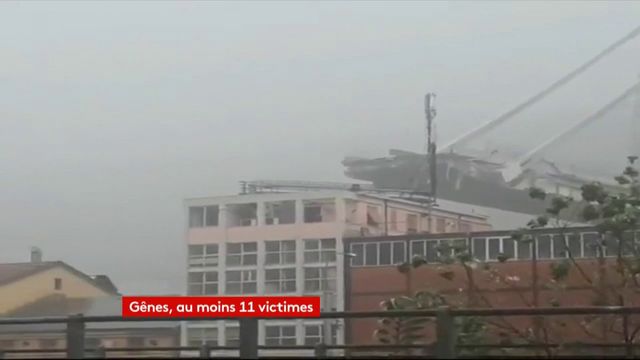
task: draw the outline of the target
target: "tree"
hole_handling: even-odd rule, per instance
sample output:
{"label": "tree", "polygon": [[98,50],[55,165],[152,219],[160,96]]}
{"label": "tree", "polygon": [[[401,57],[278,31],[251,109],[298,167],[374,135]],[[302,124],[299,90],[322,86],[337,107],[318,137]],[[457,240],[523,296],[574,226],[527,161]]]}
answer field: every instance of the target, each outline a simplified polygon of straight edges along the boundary
{"label": "tree", "polygon": [[[583,185],[581,189],[582,200],[577,200],[564,196],[550,196],[538,188],[530,188],[530,197],[550,203],[545,213],[531,220],[524,228],[516,230],[512,236],[515,241],[529,246],[531,251],[532,277],[530,287],[523,286],[518,275],[505,273],[500,264],[509,260],[505,254],[499,254],[497,263],[487,263],[473,258],[468,243],[439,248],[437,262],[428,267],[442,278],[454,282],[462,273],[463,285],[457,294],[447,294],[437,291],[419,292],[400,301],[392,299],[382,305],[387,310],[410,308],[430,308],[445,305],[452,307],[494,307],[492,301],[478,283],[490,283],[512,290],[519,298],[523,306],[564,306],[564,296],[573,273],[589,288],[592,305],[631,305],[639,302],[640,284],[640,241],[636,232],[640,215],[640,177],[635,165],[637,157],[629,157],[629,163],[620,176],[614,177],[620,188],[613,191],[596,182]],[[522,328],[506,318],[484,319],[472,319],[473,326],[466,327],[462,321],[457,326],[466,337],[458,343],[475,343],[493,336],[503,343],[547,344],[554,342],[561,347],[542,346],[543,354],[550,357],[564,350],[562,344],[575,341],[570,329],[579,328],[587,338],[605,343],[619,334],[626,345],[636,343],[640,330],[640,322],[630,317],[593,316],[581,319],[547,318],[539,317],[532,319],[531,326]],[[423,319],[415,323],[398,322],[391,320],[380,322],[381,328],[376,334],[381,341],[388,343],[414,343],[422,339],[428,321]],[[541,229],[550,227],[558,229],[556,235],[564,248],[565,259],[549,263],[549,278],[538,278],[537,247]],[[599,235],[588,245],[596,257],[587,260],[575,258],[570,245],[572,230],[564,219],[571,216],[576,209],[582,221],[592,224]],[[399,271],[408,273],[428,264],[425,258],[417,257],[399,267]],[[548,299],[541,299],[540,290],[554,295]],[[627,346],[627,355],[631,355],[632,347]]]}
{"label": "tree", "polygon": [[[433,319],[418,317],[392,317],[379,320],[380,329],[376,330],[375,336],[382,344],[405,345],[417,345],[425,336],[424,331],[427,324]],[[446,305],[446,299],[438,294],[434,294],[427,291],[421,291],[410,297],[404,296],[387,300],[380,305],[387,311],[418,310],[431,309]],[[414,348],[408,348],[404,349],[395,349],[394,353],[407,355],[416,352]]]}

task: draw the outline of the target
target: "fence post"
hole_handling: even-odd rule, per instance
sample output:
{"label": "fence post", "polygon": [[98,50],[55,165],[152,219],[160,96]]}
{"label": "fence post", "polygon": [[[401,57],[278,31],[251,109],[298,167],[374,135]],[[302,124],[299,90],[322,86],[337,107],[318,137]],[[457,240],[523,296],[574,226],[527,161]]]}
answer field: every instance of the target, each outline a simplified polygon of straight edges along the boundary
{"label": "fence post", "polygon": [[629,330],[629,315],[625,313],[625,314],[622,315],[623,325],[623,332],[625,343],[625,352],[626,358],[634,358],[634,354],[633,342],[630,335]]}
{"label": "fence post", "polygon": [[318,343],[315,347],[314,351],[316,359],[323,359],[327,358],[327,348],[326,344],[322,343]]}
{"label": "fence post", "polygon": [[210,357],[211,349],[208,344],[203,344],[200,348],[200,359],[209,359]]}
{"label": "fence post", "polygon": [[449,307],[442,307],[438,309],[436,317],[436,333],[437,337],[436,344],[436,358],[441,359],[456,359],[456,333],[454,319],[451,315]]}
{"label": "fence post", "polygon": [[72,359],[81,359],[85,357],[85,326],[82,315],[78,314],[69,316],[67,323],[66,339],[67,341],[67,358]]}
{"label": "fence post", "polygon": [[258,320],[253,318],[241,318],[239,321],[239,352],[240,358],[245,359],[258,359]]}

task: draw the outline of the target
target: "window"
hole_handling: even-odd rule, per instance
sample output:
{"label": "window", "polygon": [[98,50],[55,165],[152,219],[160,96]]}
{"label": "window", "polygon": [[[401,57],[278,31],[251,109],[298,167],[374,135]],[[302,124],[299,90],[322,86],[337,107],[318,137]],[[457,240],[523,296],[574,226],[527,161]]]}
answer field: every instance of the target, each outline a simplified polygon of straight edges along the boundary
{"label": "window", "polygon": [[635,247],[634,241],[635,243],[635,241],[633,232],[626,232],[623,234],[622,241],[622,252],[623,256],[629,256],[634,255]]}
{"label": "window", "polygon": [[336,247],[336,239],[308,239],[304,241],[304,262],[307,263],[330,262],[335,261],[336,257],[335,249]]}
{"label": "window", "polygon": [[[305,325],[304,330],[305,330],[304,339],[304,344],[308,346],[316,345],[323,342],[323,329],[324,327],[321,323],[316,325]],[[338,327],[335,323],[331,325],[332,344],[337,344],[337,331]]]}
{"label": "window", "polygon": [[472,251],[474,258],[475,258],[481,261],[492,260],[497,260],[500,254],[506,255],[509,259],[515,258],[516,254],[516,246],[518,249],[519,258],[527,253],[523,243],[516,243],[514,239],[508,238],[472,238]]}
{"label": "window", "polygon": [[219,207],[216,205],[209,206],[205,206],[189,207],[189,227],[193,228],[204,227],[204,226],[211,227],[218,226],[219,212]]}
{"label": "window", "polygon": [[148,342],[150,346],[158,346],[158,340],[154,339],[149,339]]}
{"label": "window", "polygon": [[135,337],[129,337],[127,340],[127,345],[128,347],[137,348],[141,348],[145,346],[145,338],[143,337],[137,337],[133,336]]}
{"label": "window", "polygon": [[416,256],[424,257],[427,262],[437,262],[439,256],[438,244],[438,240],[412,240],[411,243],[411,256],[412,258]]}
{"label": "window", "polygon": [[393,264],[401,264],[405,262],[406,260],[406,253],[405,242],[403,242],[397,241],[393,243]]}
{"label": "window", "polygon": [[206,206],[205,209],[205,226],[209,227],[213,227],[218,226],[219,212],[219,207],[217,206]]}
{"label": "window", "polygon": [[188,295],[214,295],[218,294],[218,272],[214,271],[210,271],[208,272],[190,272],[188,275]]}
{"label": "window", "polygon": [[265,264],[270,265],[294,264],[296,256],[296,244],[295,240],[286,240],[282,241],[266,241],[265,244],[266,253]]}
{"label": "window", "polygon": [[515,240],[510,238],[503,238],[502,241],[502,247],[503,245],[502,253],[506,255],[510,259],[516,258],[515,257]]}
{"label": "window", "polygon": [[307,325],[304,327],[305,331],[305,345],[310,346],[314,346],[322,342],[322,325]]}
{"label": "window", "polygon": [[189,227],[192,228],[203,227],[204,225],[204,211],[205,213],[204,207],[190,207],[189,210]]}
{"label": "window", "polygon": [[599,239],[599,235],[596,233],[583,233],[584,251],[584,257],[598,257]]}
{"label": "window", "polygon": [[531,259],[531,251],[532,245],[531,241],[527,241],[523,240],[517,241],[517,245],[518,259],[524,260],[529,259]]}
{"label": "window", "polygon": [[391,231],[398,231],[398,222],[397,211],[392,209],[390,212],[390,222],[389,227]]}
{"label": "window", "polygon": [[228,204],[226,207],[227,223],[229,227],[234,227],[257,226],[257,203],[246,203],[244,204]]}
{"label": "window", "polygon": [[426,258],[427,262],[437,262],[437,261],[439,257],[438,245],[438,241],[436,240],[425,241],[426,247]]}
{"label": "window", "polygon": [[423,256],[427,262],[432,263],[438,262],[441,257],[446,257],[451,256],[454,252],[454,247],[466,248],[466,239],[455,239],[451,240],[447,239],[439,240],[433,240],[415,240],[411,241],[411,256]]}
{"label": "window", "polygon": [[194,267],[201,267],[218,266],[219,253],[219,249],[218,244],[209,244],[207,245],[189,245],[189,266]]}
{"label": "window", "polygon": [[228,243],[227,247],[226,266],[238,266],[257,265],[257,246],[256,242],[246,242],[244,243]]}
{"label": "window", "polygon": [[238,347],[239,347],[239,327],[235,326],[226,326],[225,329],[225,346]]}
{"label": "window", "polygon": [[542,235],[537,238],[538,244],[538,258],[543,259],[547,259],[551,258],[551,238],[547,235]]}
{"label": "window", "polygon": [[326,199],[322,200],[307,200],[303,201],[304,211],[303,209],[304,221],[306,223],[332,222],[336,220],[335,207],[335,201],[332,199]]}
{"label": "window", "polygon": [[336,268],[304,268],[304,288],[305,292],[331,291],[335,291],[336,279]]}
{"label": "window", "polygon": [[41,339],[40,342],[40,348],[45,349],[53,349],[57,347],[58,341],[57,339]]}
{"label": "window", "polygon": [[407,233],[417,233],[418,231],[418,216],[415,214],[407,214],[406,218],[407,226]]}
{"label": "window", "polygon": [[304,210],[304,222],[307,223],[313,223],[322,222],[321,210],[321,206],[315,205],[305,205]]}
{"label": "window", "polygon": [[566,245],[564,236],[560,235],[554,235],[552,239],[553,245],[553,257],[556,258],[563,258],[567,257],[566,252]]}
{"label": "window", "polygon": [[421,240],[417,240],[415,241],[411,241],[411,256],[412,258],[416,256],[424,257],[426,254],[425,243],[426,245],[425,241]]}
{"label": "window", "polygon": [[283,269],[265,269],[265,293],[279,293],[296,292],[296,268],[285,268]]}
{"label": "window", "polygon": [[446,239],[445,239],[437,241],[432,241],[437,244],[436,249],[438,256],[434,261],[438,261],[440,256],[441,257],[449,257],[453,255],[454,251],[454,241]]}
{"label": "window", "polygon": [[494,260],[498,258],[498,254],[500,253],[500,239],[498,238],[490,238],[488,241],[488,250],[489,254],[488,255],[489,259]]}
{"label": "window", "polygon": [[571,252],[571,256],[575,258],[579,258],[582,257],[582,247],[579,234],[571,234],[569,235],[568,236],[568,243],[569,251]]}
{"label": "window", "polygon": [[351,244],[351,252],[355,254],[355,255],[356,256],[351,259],[351,265],[354,266],[362,266],[364,263],[364,245],[361,243],[357,243],[355,244]]}
{"label": "window", "polygon": [[14,347],[14,340],[0,340],[0,350],[4,350],[9,349]]}
{"label": "window", "polygon": [[236,271],[226,271],[226,294],[251,294],[256,293],[257,289],[256,270],[240,270]]}
{"label": "window", "polygon": [[470,223],[462,221],[459,224],[459,231],[462,232],[467,233],[472,231],[472,227]]}
{"label": "window", "polygon": [[481,261],[485,261],[487,259],[486,250],[486,239],[484,238],[473,238],[472,243],[472,251],[474,258],[475,258]]}
{"label": "window", "polygon": [[391,243],[389,242],[383,242],[376,244],[379,248],[379,260],[377,265],[390,265],[392,262],[392,258]]}
{"label": "window", "polygon": [[296,325],[269,325],[265,327],[265,346],[279,346],[296,345]]}
{"label": "window", "polygon": [[462,253],[467,252],[469,251],[469,247],[468,243],[466,239],[456,239],[451,242],[453,247],[454,254]]}
{"label": "window", "polygon": [[352,261],[352,266],[373,266],[403,264],[406,260],[406,243],[398,240],[393,242],[382,242],[356,243],[351,245],[351,251],[357,255]]}
{"label": "window", "polygon": [[60,278],[55,278],[54,281],[54,289],[57,290],[61,290],[62,288],[62,279]]}
{"label": "window", "polygon": [[290,224],[295,223],[295,201],[283,201],[279,202],[269,202],[265,203],[265,221],[267,225]]}
{"label": "window", "polygon": [[605,236],[606,252],[607,256],[614,257],[618,256],[619,244],[619,240],[614,236],[610,234],[606,234]]}
{"label": "window", "polygon": [[218,346],[218,328],[187,328],[187,340],[188,346],[198,347],[203,345]]}
{"label": "window", "polygon": [[365,265],[368,266],[374,266],[378,264],[378,247],[376,243],[369,243],[365,245]]}
{"label": "window", "polygon": [[437,218],[436,221],[436,232],[439,233],[445,233],[446,231],[446,219],[442,218]]}

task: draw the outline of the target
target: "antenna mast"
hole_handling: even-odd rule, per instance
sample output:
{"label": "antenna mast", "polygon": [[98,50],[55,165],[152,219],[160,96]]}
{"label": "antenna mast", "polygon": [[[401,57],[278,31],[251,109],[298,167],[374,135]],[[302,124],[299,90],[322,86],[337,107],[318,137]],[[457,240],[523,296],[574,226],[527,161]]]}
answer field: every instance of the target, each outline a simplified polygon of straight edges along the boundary
{"label": "antenna mast", "polygon": [[[630,147],[631,152],[630,156],[640,156],[640,87],[636,87],[634,97],[633,112],[631,122],[631,140]],[[640,76],[637,84],[640,84]]]}
{"label": "antenna mast", "polygon": [[432,198],[432,202],[436,200],[437,186],[437,173],[436,150],[436,146],[432,132],[433,124],[436,115],[435,102],[435,93],[428,93],[425,97],[425,106],[427,141],[427,159],[429,171],[429,193]]}

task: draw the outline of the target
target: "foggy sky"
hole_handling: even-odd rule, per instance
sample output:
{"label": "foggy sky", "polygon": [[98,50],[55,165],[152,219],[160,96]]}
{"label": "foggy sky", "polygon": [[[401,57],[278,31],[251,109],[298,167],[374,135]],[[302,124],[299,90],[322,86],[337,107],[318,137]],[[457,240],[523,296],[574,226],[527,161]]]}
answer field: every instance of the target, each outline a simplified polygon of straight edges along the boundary
{"label": "foggy sky", "polygon": [[341,161],[344,155],[383,156],[390,147],[422,151],[423,93],[437,92],[437,141],[444,141],[498,115],[554,81],[638,25],[640,4],[631,2],[508,3],[362,2],[32,2],[0,2],[0,262],[26,261],[30,245],[40,246],[47,260],[62,260],[88,273],[107,273],[125,293],[181,293],[185,276],[182,200],[188,197],[237,193],[239,180],[266,178],[343,181]]}

